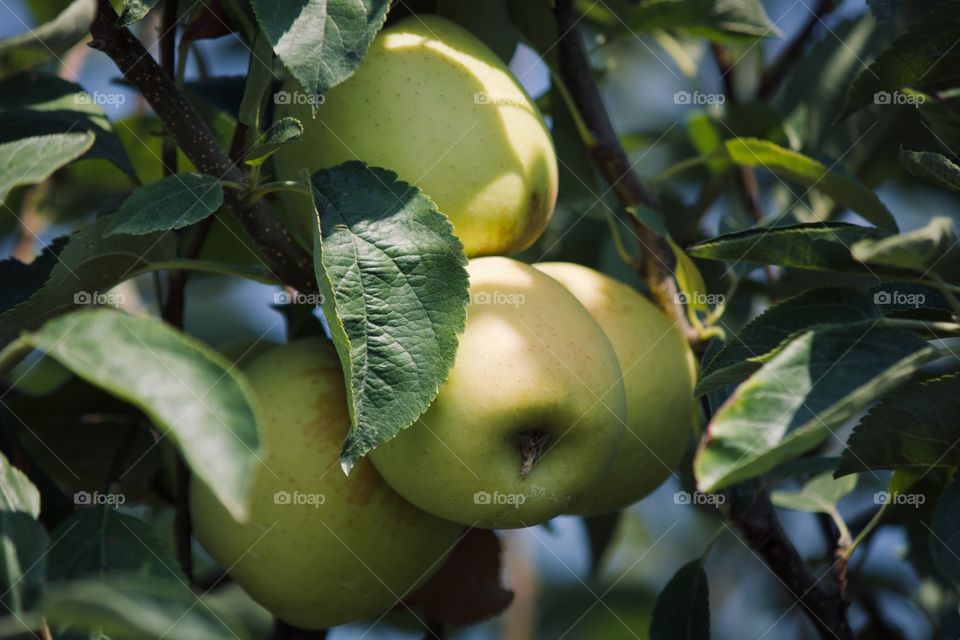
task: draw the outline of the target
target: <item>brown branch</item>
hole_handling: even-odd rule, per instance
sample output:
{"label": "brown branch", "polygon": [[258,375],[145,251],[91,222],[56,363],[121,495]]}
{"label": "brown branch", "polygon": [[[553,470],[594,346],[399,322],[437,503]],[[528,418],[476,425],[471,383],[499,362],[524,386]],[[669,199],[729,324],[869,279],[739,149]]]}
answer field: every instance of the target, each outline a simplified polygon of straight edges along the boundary
{"label": "brown branch", "polygon": [[[753,168],[741,165],[735,168],[737,191],[744,206],[749,211],[754,223],[760,223],[764,217],[760,194],[759,185]],[[718,43],[711,43],[711,50],[718,67],[726,96],[732,107],[739,104],[739,97],[736,86],[734,71],[734,63],[726,47]],[[774,283],[775,279],[773,269],[767,264],[765,271],[769,283]]]}
{"label": "brown branch", "polygon": [[[163,0],[162,11],[158,40],[160,55],[160,64],[163,71],[170,78],[174,77],[176,66],[176,28],[178,4],[177,0]],[[169,131],[165,131],[162,142],[162,163],[165,176],[178,172],[176,144]]]}
{"label": "brown branch", "polygon": [[831,640],[853,640],[854,635],[846,615],[847,606],[835,580],[820,580],[813,574],[783,530],[768,494],[764,489],[750,492],[734,490],[729,492],[730,498],[730,519],[740,529],[748,545],[758,554],[791,594],[800,604],[822,637]]}
{"label": "brown branch", "polygon": [[[102,51],[111,58],[129,82],[138,89],[173,136],[178,146],[200,171],[227,181],[246,184],[246,176],[219,145],[211,129],[130,31],[116,25],[117,15],[108,0],[98,0],[97,14],[91,27],[93,39],[88,45]],[[224,190],[226,204],[247,232],[262,250],[277,278],[297,290],[312,293],[317,292],[311,257],[297,244],[288,231],[262,200],[246,204],[240,191],[229,188]]]}
{"label": "brown branch", "polygon": [[799,58],[806,48],[809,39],[814,30],[821,22],[823,18],[834,10],[841,3],[837,0],[818,0],[807,21],[781,53],[766,69],[761,79],[757,94],[758,99],[766,99],[773,95],[776,90],[782,83],[786,77],[788,72]]}
{"label": "brown branch", "polygon": [[[554,9],[560,38],[558,42],[558,65],[560,74],[590,135],[589,150],[594,162],[609,184],[616,198],[624,208],[643,206],[660,209],[656,197],[634,171],[609,118],[596,82],[586,49],[579,31],[571,0],[557,0]],[[655,302],[674,319],[694,349],[705,347],[696,330],[690,323],[680,299],[674,273],[675,258],[668,242],[643,225],[633,216],[627,215],[628,223],[644,251],[639,274],[646,283]]]}

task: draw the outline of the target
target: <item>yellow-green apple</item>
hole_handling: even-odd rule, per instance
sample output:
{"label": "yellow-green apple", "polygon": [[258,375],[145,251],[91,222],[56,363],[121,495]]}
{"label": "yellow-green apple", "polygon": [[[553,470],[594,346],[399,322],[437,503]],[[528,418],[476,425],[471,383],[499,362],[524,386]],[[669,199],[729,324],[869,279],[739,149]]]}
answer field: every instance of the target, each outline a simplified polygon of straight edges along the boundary
{"label": "yellow-green apple", "polygon": [[617,358],[603,330],[574,296],[553,279],[522,263],[508,258],[488,257],[471,260],[468,266],[471,300],[455,363],[433,404],[416,423],[369,455],[385,481],[410,502],[434,515],[470,526],[493,528],[512,528],[536,525],[568,511],[590,494],[611,463],[623,435],[626,401]]}
{"label": "yellow-green apple", "polygon": [[259,356],[245,368],[260,403],[258,418],[263,451],[250,494],[250,521],[241,524],[234,520],[205,484],[195,480],[191,483],[190,510],[197,538],[205,549],[254,599],[286,623],[305,629],[325,628],[381,614],[438,570],[463,528],[414,508],[386,485],[369,462],[360,460],[348,479],[340,470],[338,456],[349,422],[341,365],[334,349],[323,339],[309,338],[282,345]]}
{"label": "yellow-green apple", "polygon": [[696,360],[681,332],[661,310],[633,288],[606,275],[584,266],[568,263],[538,263],[535,268],[559,281],[583,304],[604,330],[612,343],[622,369],[627,402],[627,430],[611,471],[589,495],[572,509],[573,513],[592,515],[611,511],[628,506],[648,494],[665,480],[680,461],[690,437],[698,407],[693,394],[697,368]]}
{"label": "yellow-green apple", "polygon": [[[294,180],[302,167],[312,172],[354,159],[395,171],[400,179],[420,187],[451,220],[468,256],[513,254],[529,246],[540,236],[553,212],[557,191],[557,163],[551,137],[535,104],[496,54],[469,32],[454,23],[436,16],[422,15],[402,20],[378,34],[356,71],[348,80],[328,91],[320,105],[293,80],[288,80],[278,95],[277,117],[295,116],[304,124],[303,139],[276,152],[275,163],[279,177]],[[307,196],[290,194],[288,200],[304,219],[312,220]]]}

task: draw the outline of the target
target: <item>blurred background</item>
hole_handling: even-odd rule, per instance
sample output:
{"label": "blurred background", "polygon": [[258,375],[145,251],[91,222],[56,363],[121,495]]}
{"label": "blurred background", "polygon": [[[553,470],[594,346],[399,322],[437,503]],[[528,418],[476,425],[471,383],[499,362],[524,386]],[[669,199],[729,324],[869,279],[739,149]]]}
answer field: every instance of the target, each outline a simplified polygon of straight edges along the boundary
{"label": "blurred background", "polygon": [[[502,533],[506,585],[515,592],[514,604],[498,619],[453,633],[454,638],[645,638],[655,597],[679,567],[704,555],[709,581],[713,637],[721,640],[814,638],[815,632],[776,579],[731,529],[707,507],[689,504],[690,477],[681,469],[668,483],[614,521],[586,524],[581,518],[561,517],[546,526]],[[841,161],[877,191],[905,231],[918,227],[937,214],[957,218],[958,204],[947,193],[902,174],[895,159],[898,145],[937,150],[936,136],[910,107],[887,120],[885,133],[857,141],[859,123],[811,123],[799,97],[787,88],[762,101],[713,105],[683,103],[682,92],[722,96],[725,86],[706,40],[629,32],[600,15],[583,23],[609,111],[642,176],[649,178],[698,153],[690,137],[691,123],[709,119],[738,132],[764,130],[775,139],[811,146],[810,126],[824,133],[809,155]],[[548,68],[532,49],[521,43],[510,56],[510,67],[548,115],[564,165],[558,211],[546,236],[521,257],[526,260],[568,260],[590,264],[639,286],[618,255],[610,234],[610,213],[616,207],[576,144],[569,144],[570,127],[561,130]],[[911,553],[909,523],[891,523],[860,549],[851,568],[860,583],[876,587],[863,594],[852,593],[851,621],[876,637],[929,638],[932,626],[923,608],[943,594],[919,579],[904,558]],[[103,198],[130,191],[132,181],[106,161],[93,159],[69,166],[28,203],[15,196],[0,215],[0,256],[30,256],[104,207]],[[227,277],[205,276],[190,280],[185,329],[214,345],[241,338],[286,339],[285,315],[273,305],[277,288]],[[160,176],[158,125],[134,119],[151,113],[135,92],[124,87],[112,62],[99,52],[80,46],[66,54],[59,73],[91,92],[123,97],[101,105],[144,181]],[[853,75],[905,26],[900,21],[878,22],[863,1],[844,2],[817,25],[813,40],[833,57],[807,73],[827,75],[829,92],[843,93],[845,77],[830,75],[842,67]],[[669,225],[681,244],[752,224],[743,203],[731,189],[718,194],[703,213],[692,214],[711,178],[701,166],[670,178]],[[249,53],[234,36],[198,41],[185,73],[195,99],[211,103],[236,100]],[[777,31],[758,42],[730,45],[735,64],[733,80],[742,95],[753,95],[761,62],[775,58],[811,16],[812,7],[802,0],[764,0],[763,7]],[[773,300],[810,283],[795,274],[770,291],[762,273],[745,273],[740,295],[724,316],[723,325],[731,332]],[[824,571],[831,560],[823,523],[817,515],[780,510],[784,529],[815,570]],[[770,175],[760,174],[764,212],[796,221],[823,218],[826,209],[815,197],[792,192]],[[0,39],[23,32],[55,16],[67,2],[0,0]],[[336,629],[328,636],[334,640],[423,637],[411,618],[399,612],[377,621]],[[886,488],[886,476],[867,478],[839,506],[850,523],[875,509],[874,493]],[[149,308],[156,304],[152,279],[147,277],[123,284],[127,306]],[[169,535],[169,506],[127,506]],[[715,264],[702,264],[713,291],[724,291],[723,271]],[[156,21],[149,18],[136,26],[144,43],[155,43]],[[26,242],[15,226],[25,213],[39,240]],[[847,434],[842,431],[820,455],[837,455]],[[248,601],[249,614],[267,629],[270,617]],[[216,596],[243,602],[244,596],[231,585]],[[927,3],[915,2],[909,10],[918,16]],[[791,479],[774,488],[796,488]],[[863,222],[841,211],[841,219]]]}

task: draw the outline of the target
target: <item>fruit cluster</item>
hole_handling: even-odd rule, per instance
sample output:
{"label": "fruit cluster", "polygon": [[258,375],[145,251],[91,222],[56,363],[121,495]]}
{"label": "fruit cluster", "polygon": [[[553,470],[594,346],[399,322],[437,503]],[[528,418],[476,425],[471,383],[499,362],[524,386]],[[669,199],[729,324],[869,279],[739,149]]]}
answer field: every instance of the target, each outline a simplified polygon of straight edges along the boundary
{"label": "fruit cluster", "polygon": [[[696,408],[692,393],[696,363],[679,331],[663,313],[633,289],[591,269],[564,263],[525,264],[505,257],[530,246],[547,226],[557,195],[557,165],[550,135],[535,105],[496,55],[465,30],[441,18],[420,16],[397,23],[379,34],[354,76],[328,93],[313,119],[314,105],[290,99],[277,116],[294,115],[306,124],[304,140],[277,155],[278,172],[294,176],[303,166],[312,171],[354,159],[389,168],[427,193],[450,218],[469,258],[471,304],[454,367],[430,409],[414,424],[360,462],[348,479],[340,472],[337,453],[350,423],[339,360],[331,344],[321,339],[302,340],[264,352],[245,368],[259,400],[264,457],[252,491],[250,522],[236,523],[206,486],[194,481],[190,492],[193,520],[198,540],[249,594],[283,620],[301,628],[324,628],[382,613],[436,572],[466,527],[509,528],[534,526],[562,514],[592,515],[623,508],[642,498],[667,478],[683,454]],[[290,81],[283,90],[291,96],[299,89]]]}

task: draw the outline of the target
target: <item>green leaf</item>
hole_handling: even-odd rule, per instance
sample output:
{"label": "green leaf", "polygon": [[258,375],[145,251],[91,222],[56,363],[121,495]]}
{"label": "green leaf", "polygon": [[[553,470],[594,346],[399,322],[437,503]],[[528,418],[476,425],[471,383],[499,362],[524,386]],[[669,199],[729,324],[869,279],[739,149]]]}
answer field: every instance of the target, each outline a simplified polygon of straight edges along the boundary
{"label": "green leaf", "polygon": [[851,89],[841,119],[869,104],[889,104],[893,101],[890,95],[909,87],[919,91],[932,92],[956,87],[960,78],[960,51],[956,46],[957,33],[960,28],[960,2],[950,0],[939,5],[910,27],[906,33],[895,40],[865,69],[861,71]]}
{"label": "green leaf", "polygon": [[275,152],[284,145],[296,142],[301,138],[304,129],[302,123],[294,117],[283,117],[278,120],[263,134],[258,142],[247,152],[245,161],[248,165],[255,166],[261,165]]}
{"label": "green leaf", "polygon": [[709,114],[696,112],[688,118],[686,126],[687,135],[692,145],[701,157],[709,157],[706,166],[711,174],[720,174],[730,165],[721,150],[724,143],[722,133],[713,118]]}
{"label": "green leaf", "polygon": [[935,510],[932,526],[929,530],[930,549],[935,563],[939,570],[955,584],[960,585],[960,475],[956,475],[941,495]]}
{"label": "green leaf", "polygon": [[509,64],[518,45],[519,34],[512,23],[506,4],[506,0],[487,0],[483,3],[472,0],[436,0],[436,13],[462,26],[486,44],[505,64]]}
{"label": "green leaf", "polygon": [[897,226],[892,214],[874,193],[853,176],[836,168],[836,164],[829,167],[809,157],[771,142],[754,138],[735,138],[725,142],[727,153],[736,164],[752,167],[762,167],[785,179],[792,181],[811,189],[816,189],[831,198],[837,204],[856,212],[880,228],[896,231]]}
{"label": "green leaf", "polygon": [[180,173],[165,177],[158,181],[137,188],[123,203],[105,232],[106,236],[122,234],[133,235],[145,235],[153,232],[184,228],[204,219],[216,211],[223,203],[223,190],[217,179],[210,175],[195,173]]}
{"label": "green leaf", "polygon": [[557,50],[555,43],[559,40],[550,0],[506,0],[506,6],[511,19],[527,45],[534,49],[549,66],[554,67]]}
{"label": "green leaf", "polygon": [[631,30],[648,32],[657,29],[677,30],[696,38],[706,38],[714,42],[743,41],[781,34],[769,20],[759,0],[649,0],[641,3],[628,18],[627,23]]}
{"label": "green leaf", "polygon": [[261,27],[284,66],[309,94],[321,94],[350,77],[356,69],[375,35],[382,26],[390,3],[386,0],[365,0],[361,3],[350,0],[312,0],[301,2],[276,2],[272,0],[252,0],[252,5]]}
{"label": "green leaf", "polygon": [[917,284],[912,282],[892,281],[879,283],[871,287],[867,292],[869,296],[885,316],[902,317],[917,317],[925,319],[949,321],[953,313],[949,303],[941,292],[929,286]]}
{"label": "green leaf", "polygon": [[398,179],[393,172],[352,161],[314,174],[311,182],[320,217],[319,234],[315,234],[315,268],[323,299],[323,308],[345,373],[352,426],[340,455],[343,466],[348,471],[359,458],[412,424],[433,400],[454,363],[459,336],[465,325],[468,285],[463,249],[448,220],[420,190]]}
{"label": "green leaf", "polygon": [[916,151],[900,148],[900,162],[908,172],[947,189],[960,192],[960,166],[941,154],[933,152]]}
{"label": "green leaf", "polygon": [[210,487],[234,518],[243,521],[247,514],[246,495],[254,471],[259,465],[259,446],[253,394],[246,381],[227,360],[197,340],[188,337],[156,319],[130,316],[116,311],[96,309],[76,312],[47,322],[39,331],[23,335],[0,354],[0,366],[26,348],[39,349],[86,381],[143,410],[159,430],[177,444],[194,475]]}
{"label": "green leaf", "polygon": [[583,518],[590,546],[590,575],[594,578],[598,577],[602,566],[602,561],[613,540],[622,516],[622,512],[616,510],[615,512]]}
{"label": "green leaf", "polygon": [[766,264],[805,269],[863,273],[867,271],[865,266],[853,258],[849,249],[856,241],[889,237],[891,233],[878,229],[841,223],[812,223],[770,228],[757,228],[726,234],[695,244],[687,249],[687,253],[693,257],[759,264]]}
{"label": "green leaf", "polygon": [[[153,528],[136,518],[106,506],[95,506],[80,509],[58,525],[51,535],[58,543],[50,551],[47,558],[49,580],[60,581],[85,577],[98,577],[108,574],[118,572],[165,577],[182,575],[170,549],[159,538]],[[126,496],[109,494],[92,494],[83,492],[93,502],[97,496],[116,498]]]}
{"label": "green leaf", "polygon": [[117,23],[121,27],[126,27],[138,22],[145,17],[150,10],[157,4],[158,0],[123,0],[123,8]]}
{"label": "green leaf", "polygon": [[0,203],[4,202],[12,189],[18,186],[41,183],[57,170],[78,158],[92,147],[95,137],[91,132],[59,134],[24,138],[12,142],[0,143]]}
{"label": "green leaf", "polygon": [[22,138],[42,135],[91,132],[95,135],[95,140],[85,157],[103,159],[112,163],[135,180],[136,173],[123,145],[103,109],[105,104],[121,105],[126,98],[122,93],[88,93],[81,86],[50,73],[28,71],[0,80],[0,142],[11,142]]}
{"label": "green leaf", "polygon": [[840,479],[835,479],[832,473],[827,472],[813,477],[798,491],[774,491],[771,495],[772,500],[775,505],[782,508],[817,513],[835,513],[838,502],[856,487],[857,479],[855,475]]}
{"label": "green leaf", "polygon": [[45,530],[30,514],[19,512],[1,511],[0,516],[0,602],[5,612],[20,613],[32,608],[42,594],[45,580],[45,555],[48,544],[48,538]]}
{"label": "green leaf", "polygon": [[710,640],[710,619],[708,583],[701,558],[687,564],[677,571],[658,596],[654,609],[650,626],[650,640]]}
{"label": "green leaf", "polygon": [[81,41],[89,31],[96,10],[97,0],[75,0],[51,21],[0,41],[0,71],[7,73],[30,67],[51,58],[60,56]]}
{"label": "green leaf", "polygon": [[867,264],[906,269],[924,274],[933,269],[946,267],[950,261],[944,260],[958,242],[956,236],[951,218],[936,215],[925,227],[906,233],[877,240],[862,240],[855,243],[850,250],[857,260]]}
{"label": "green leaf", "polygon": [[874,321],[837,326],[822,326],[803,333],[781,348],[755,373],[742,384],[714,416],[695,459],[695,468],[699,489],[710,492],[759,475],[823,442],[833,431],[881,396],[904,382],[923,365],[936,359],[939,352],[919,338],[905,331],[877,326]]}
{"label": "green leaf", "polygon": [[939,100],[929,100],[919,105],[919,112],[923,119],[927,122],[935,135],[937,140],[956,156],[960,153],[960,112],[960,95],[946,94]]}
{"label": "green leaf", "polygon": [[868,296],[857,290],[838,287],[825,287],[808,290],[774,305],[746,325],[705,364],[695,391],[699,396],[729,384],[740,381],[758,369],[763,363],[763,357],[792,336],[818,325],[857,322],[880,317],[877,309]]}
{"label": "green leaf", "polygon": [[951,375],[906,386],[892,393],[879,402],[859,423],[848,440],[836,472],[837,476],[879,469],[905,469],[925,472],[934,467],[954,467],[960,465],[960,448],[956,445],[960,437],[960,424],[957,419],[960,414],[960,375]]}
{"label": "green leaf", "polygon": [[[832,24],[793,67],[786,81],[773,102],[784,115],[793,136],[803,142],[800,150],[813,154],[830,153],[840,156],[849,149],[856,138],[850,138],[846,131],[839,131],[833,124],[843,108],[849,88],[868,60],[872,58],[877,47],[885,45],[884,32],[868,14],[854,19],[848,19]],[[856,128],[852,134],[858,137],[864,132]]]}
{"label": "green leaf", "polygon": [[[16,306],[0,308],[0,347],[5,346],[23,330],[35,328],[46,320],[82,304],[91,302],[120,282],[147,265],[173,258],[176,247],[175,239],[169,235],[158,235],[104,238],[104,231],[111,222],[113,216],[104,216],[69,236],[55,241],[40,258],[21,271],[19,285],[23,287],[12,301]],[[14,287],[14,281],[4,279],[4,287]],[[44,283],[40,289],[34,288],[37,281]]]}
{"label": "green leaf", "polygon": [[186,584],[175,580],[121,575],[76,581],[51,591],[45,601],[43,609],[51,626],[64,626],[74,630],[98,631],[111,638],[161,638],[168,640],[253,640],[253,636],[233,613],[209,599],[195,595]]}
{"label": "green leaf", "polygon": [[28,514],[34,518],[38,517],[40,510],[40,494],[38,490],[22,471],[11,465],[4,455],[0,453],[0,512],[19,512]]}

